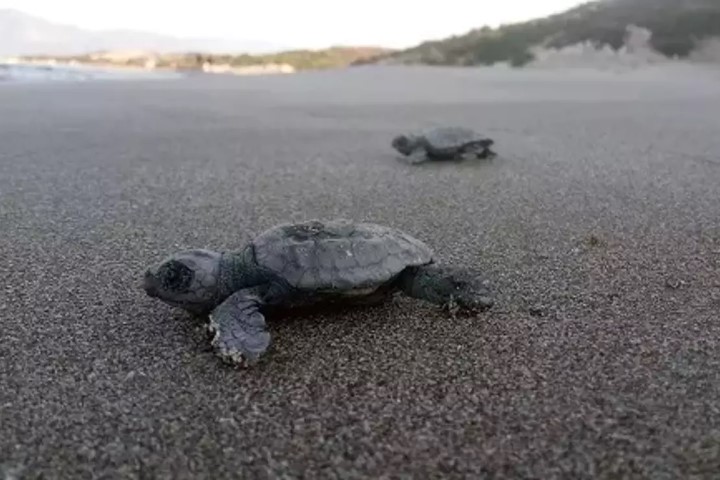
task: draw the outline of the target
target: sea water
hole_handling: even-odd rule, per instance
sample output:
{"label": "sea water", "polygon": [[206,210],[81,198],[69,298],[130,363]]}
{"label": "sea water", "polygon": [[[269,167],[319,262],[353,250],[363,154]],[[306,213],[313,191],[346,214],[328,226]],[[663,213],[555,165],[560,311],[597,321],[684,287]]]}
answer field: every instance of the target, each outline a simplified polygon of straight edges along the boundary
{"label": "sea water", "polygon": [[4,63],[0,60],[0,82],[37,82],[60,81],[71,82],[101,80],[127,80],[138,79],[142,80],[176,78],[183,75],[175,72],[161,72],[149,70],[114,68],[109,68],[75,65],[52,65],[38,64]]}

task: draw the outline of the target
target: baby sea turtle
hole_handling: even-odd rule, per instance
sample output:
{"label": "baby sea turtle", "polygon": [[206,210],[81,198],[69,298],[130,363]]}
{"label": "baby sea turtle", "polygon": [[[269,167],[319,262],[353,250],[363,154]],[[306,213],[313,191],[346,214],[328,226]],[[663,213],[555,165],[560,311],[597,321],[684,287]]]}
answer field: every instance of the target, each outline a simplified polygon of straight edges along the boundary
{"label": "baby sea turtle", "polygon": [[441,306],[468,312],[484,311],[492,306],[494,301],[481,276],[473,270],[438,265],[430,248],[422,242],[396,229],[371,223],[356,223],[341,219],[324,222],[313,220],[292,224],[283,224],[266,230],[237,252],[218,252],[202,249],[195,249],[178,252],[146,270],[143,285],[146,293],[168,304],[199,315],[209,314],[209,328],[213,335],[212,344],[217,355],[228,363],[243,365],[254,364],[271,344],[263,312],[271,307],[286,308],[332,303],[369,304],[380,302],[397,292]]}
{"label": "baby sea turtle", "polygon": [[393,138],[392,143],[393,148],[403,155],[408,163],[417,164],[432,160],[454,160],[474,158],[484,159],[497,156],[490,148],[495,141],[470,129],[462,127],[437,127],[424,132],[399,135]]}

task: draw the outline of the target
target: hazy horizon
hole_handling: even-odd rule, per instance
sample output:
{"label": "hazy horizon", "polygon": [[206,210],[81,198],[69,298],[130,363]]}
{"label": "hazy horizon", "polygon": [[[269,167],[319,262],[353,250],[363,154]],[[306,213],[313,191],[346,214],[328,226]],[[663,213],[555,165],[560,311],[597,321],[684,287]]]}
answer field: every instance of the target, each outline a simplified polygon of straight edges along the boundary
{"label": "hazy horizon", "polygon": [[424,41],[464,33],[470,29],[528,20],[562,11],[585,2],[581,0],[545,0],[529,3],[522,0],[507,0],[503,2],[479,4],[470,0],[446,0],[440,5],[424,8],[408,0],[387,1],[369,0],[355,6],[324,0],[312,0],[300,4],[287,0],[268,0],[250,5],[234,5],[218,0],[193,1],[181,4],[164,0],[150,3],[137,0],[128,0],[120,4],[101,3],[90,0],[69,0],[61,3],[48,0],[0,0],[0,9],[13,9],[56,23],[94,31],[117,30],[131,30],[187,38],[217,38],[266,42],[289,48],[323,48],[335,45],[370,45],[391,48],[406,48]]}

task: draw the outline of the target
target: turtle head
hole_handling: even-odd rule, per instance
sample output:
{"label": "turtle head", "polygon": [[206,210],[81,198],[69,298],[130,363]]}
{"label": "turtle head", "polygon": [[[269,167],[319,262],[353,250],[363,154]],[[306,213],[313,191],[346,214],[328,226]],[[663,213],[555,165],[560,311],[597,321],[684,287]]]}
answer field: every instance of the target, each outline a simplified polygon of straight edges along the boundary
{"label": "turtle head", "polygon": [[221,257],[220,253],[202,249],[180,251],[168,257],[159,263],[148,268],[145,272],[143,280],[143,288],[150,297],[157,298],[166,303],[196,313],[200,313],[213,308],[220,289],[219,274]]}
{"label": "turtle head", "polygon": [[413,152],[417,146],[418,143],[417,138],[411,135],[399,135],[394,137],[392,141],[392,147],[396,150],[402,154],[407,156]]}

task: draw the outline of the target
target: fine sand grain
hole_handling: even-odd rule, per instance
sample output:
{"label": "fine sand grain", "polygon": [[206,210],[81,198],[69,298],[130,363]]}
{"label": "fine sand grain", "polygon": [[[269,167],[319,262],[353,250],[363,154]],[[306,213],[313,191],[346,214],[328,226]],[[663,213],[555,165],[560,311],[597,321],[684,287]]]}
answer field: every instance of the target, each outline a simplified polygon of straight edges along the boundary
{"label": "fine sand grain", "polygon": [[[714,479],[720,475],[720,73],[709,69],[653,69],[632,73],[491,71],[413,68],[362,68],[354,70],[265,78],[196,77],[183,80],[1,86],[0,91],[0,463],[0,478],[84,479],[305,478]],[[234,249],[277,222],[340,216],[383,223],[404,229],[432,246],[442,261],[483,269],[498,292],[496,308],[475,318],[449,318],[431,306],[401,297],[381,307],[270,320],[274,344],[258,369],[237,372],[221,364],[211,352],[202,323],[145,296],[138,286],[144,266],[175,250],[192,247]],[[398,131],[447,123],[470,125],[494,137],[499,157],[491,163],[431,164],[413,168],[396,161],[388,143]]]}

